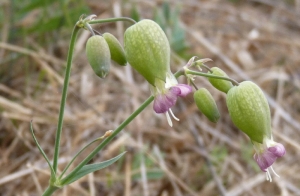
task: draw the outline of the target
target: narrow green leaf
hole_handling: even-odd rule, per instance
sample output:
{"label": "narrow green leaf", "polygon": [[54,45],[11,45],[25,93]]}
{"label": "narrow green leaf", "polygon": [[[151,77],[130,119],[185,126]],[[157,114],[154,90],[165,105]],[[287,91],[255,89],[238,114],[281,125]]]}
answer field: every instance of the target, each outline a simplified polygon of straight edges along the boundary
{"label": "narrow green leaf", "polygon": [[86,165],[81,168],[70,180],[63,184],[64,185],[70,184],[75,181],[84,176],[88,174],[99,170],[107,167],[115,162],[121,158],[126,152],[124,152],[109,160],[98,163]]}
{"label": "narrow green leaf", "polygon": [[43,156],[48,164],[49,167],[51,171],[51,178],[55,178],[55,173],[53,168],[51,164],[49,159],[48,158],[46,154],[43,150],[41,146],[39,144],[36,137],[35,136],[33,128],[32,121],[30,121],[30,130],[33,138],[40,152]]}

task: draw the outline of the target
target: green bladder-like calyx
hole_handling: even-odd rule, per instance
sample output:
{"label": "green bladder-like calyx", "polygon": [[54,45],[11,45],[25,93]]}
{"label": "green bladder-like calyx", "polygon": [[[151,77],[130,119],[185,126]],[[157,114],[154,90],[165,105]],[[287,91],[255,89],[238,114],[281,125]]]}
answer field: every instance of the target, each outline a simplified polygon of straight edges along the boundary
{"label": "green bladder-like calyx", "polygon": [[251,140],[262,143],[265,136],[270,138],[271,132],[271,122],[270,111],[268,103],[261,89],[254,83],[250,81],[244,81],[238,86],[234,86],[228,91],[226,101],[230,116],[233,122],[238,128],[249,136]]}
{"label": "green bladder-like calyx", "polygon": [[166,73],[170,70],[170,48],[168,40],[164,32],[158,24],[151,20],[143,20],[130,27],[125,31],[124,40],[124,47],[127,60],[133,68],[137,70],[149,83],[155,86],[155,78],[165,81],[166,77]]}

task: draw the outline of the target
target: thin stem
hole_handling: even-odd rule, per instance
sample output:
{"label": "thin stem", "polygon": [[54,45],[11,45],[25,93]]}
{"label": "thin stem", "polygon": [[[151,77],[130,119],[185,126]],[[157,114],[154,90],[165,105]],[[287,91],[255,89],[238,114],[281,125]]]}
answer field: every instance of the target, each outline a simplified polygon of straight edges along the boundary
{"label": "thin stem", "polygon": [[113,22],[122,21],[126,21],[130,22],[134,24],[136,23],[136,21],[130,18],[126,17],[116,17],[118,18],[114,18],[102,19],[92,20],[87,23],[92,24],[97,24],[104,23]]}
{"label": "thin stem", "polygon": [[138,115],[155,99],[153,98],[155,97],[151,96],[135,111],[124,121],[120,125],[112,134],[99,145],[80,163],[77,167],[64,178],[60,181],[62,186],[63,185],[68,184],[68,183],[79,170],[85,165],[102,149],[118,134],[122,131],[124,127],[125,127]]}
{"label": "thin stem", "polygon": [[200,67],[204,67],[205,68],[211,73],[213,72],[209,67],[203,64],[201,64]]}
{"label": "thin stem", "polygon": [[[179,77],[183,75],[184,75],[184,69],[181,69],[177,71],[174,75],[177,79]],[[198,90],[198,89],[195,83],[191,80],[190,81],[196,90]]]}
{"label": "thin stem", "polygon": [[75,25],[72,32],[70,44],[67,59],[67,64],[65,74],[64,84],[63,87],[61,101],[59,115],[57,128],[55,140],[55,148],[53,162],[53,169],[56,174],[57,171],[58,161],[59,155],[60,143],[62,130],[63,122],[64,110],[67,96],[67,92],[68,88],[72,62],[73,55],[75,43],[80,27],[79,27],[76,25]]}
{"label": "thin stem", "polygon": [[83,25],[91,32],[94,37],[95,33],[90,24],[86,23]]}
{"label": "thin stem", "polygon": [[173,75],[177,78],[181,76],[184,75],[184,70],[182,69],[179,70]]}
{"label": "thin stem", "polygon": [[240,84],[235,80],[227,77],[217,76],[213,74],[204,73],[202,72],[198,72],[187,69],[185,70],[185,74],[197,75],[207,77],[219,79],[226,80],[231,82],[235,85],[237,86]]}
{"label": "thin stem", "polygon": [[43,196],[51,196],[55,191],[59,189],[58,187],[50,186],[49,185],[42,195]]}
{"label": "thin stem", "polygon": [[102,36],[102,34],[98,31],[94,29],[93,28],[94,34],[96,34]]}
{"label": "thin stem", "polygon": [[196,90],[198,90],[198,88],[194,82],[195,81],[190,80],[191,84],[193,85]]}

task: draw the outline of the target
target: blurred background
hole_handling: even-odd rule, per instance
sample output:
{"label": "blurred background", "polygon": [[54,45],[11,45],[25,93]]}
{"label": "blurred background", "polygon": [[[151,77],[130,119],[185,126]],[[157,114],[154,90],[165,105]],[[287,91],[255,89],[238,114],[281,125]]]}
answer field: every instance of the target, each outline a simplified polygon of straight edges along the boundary
{"label": "blurred background", "polygon": [[[247,136],[235,127],[229,117],[224,94],[213,88],[205,78],[196,77],[195,83],[199,87],[205,87],[211,92],[217,103],[222,117],[217,124],[211,123],[197,109],[192,95],[178,100],[177,104],[172,109],[181,122],[174,122],[173,129],[168,125],[165,115],[158,115],[153,112],[152,105],[147,108],[108,145],[92,162],[99,162],[109,159],[126,150],[126,155],[116,163],[104,169],[89,175],[55,193],[54,195],[103,196],[174,196],[221,195],[235,196],[240,195],[300,195],[300,143],[300,114],[300,66],[300,0],[201,0],[169,1],[155,0],[149,1],[127,0],[67,0],[63,1],[51,0],[0,0],[0,146],[0,195],[7,196],[19,195],[30,196],[40,195],[47,186],[50,174],[45,161],[40,154],[31,137],[29,125],[31,119],[38,140],[48,156],[52,160],[55,133],[69,42],[73,26],[82,14],[95,14],[100,18],[106,18],[124,16],[139,20],[147,18],[152,19],[159,23],[168,36],[172,48],[171,65],[173,72],[184,66],[188,59],[195,55],[201,58],[210,58],[214,61],[205,64],[210,67],[217,66],[237,81],[252,80],[264,90],[270,104],[274,140],[283,144],[286,148],[287,154],[273,165],[280,178],[273,176],[273,183],[266,181],[265,176],[253,160],[253,147]],[[65,114],[59,163],[60,172],[74,154],[90,141],[101,136],[108,130],[114,129],[134,111],[151,95],[147,82],[129,66],[121,67],[112,62],[111,70],[106,79],[101,79],[96,76],[87,62],[85,51],[85,43],[91,35],[88,31],[81,30],[77,39]],[[126,21],[92,26],[100,33],[110,32],[123,43],[123,33],[130,24]],[[95,146],[92,146],[78,158],[73,166],[79,163]],[[184,78],[179,78],[180,82],[186,82]]]}

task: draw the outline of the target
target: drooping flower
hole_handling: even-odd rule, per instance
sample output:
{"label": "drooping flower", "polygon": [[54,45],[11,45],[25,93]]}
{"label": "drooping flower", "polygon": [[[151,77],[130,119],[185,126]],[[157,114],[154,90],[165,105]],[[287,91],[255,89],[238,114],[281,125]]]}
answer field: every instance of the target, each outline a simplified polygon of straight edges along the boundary
{"label": "drooping flower", "polygon": [[155,81],[155,86],[150,85],[150,88],[152,93],[154,97],[154,101],[153,108],[156,113],[164,113],[166,114],[169,125],[172,126],[172,122],[169,113],[175,120],[179,121],[179,120],[173,113],[171,109],[171,107],[175,105],[176,102],[178,97],[184,97],[190,93],[191,91],[192,93],[192,87],[188,85],[184,84],[179,84],[174,76],[171,72],[167,72],[166,75],[166,82],[162,81],[163,80],[157,79]]}
{"label": "drooping flower", "polygon": [[124,35],[124,47],[127,60],[133,68],[137,71],[149,82],[150,88],[154,97],[154,103],[153,108],[156,113],[166,113],[169,125],[172,126],[172,122],[169,113],[176,120],[180,120],[172,113],[171,107],[175,105],[178,97],[183,97],[190,93],[192,90],[191,86],[184,84],[179,84],[170,70],[170,45],[164,32],[158,24],[151,20],[141,20],[141,21],[132,26],[127,29]]}
{"label": "drooping flower", "polygon": [[267,100],[264,95],[262,91],[257,85],[252,82],[248,81],[244,81],[237,86],[231,87],[227,94],[226,101],[230,116],[235,125],[242,131],[249,136],[254,146],[256,152],[253,157],[262,171],[266,173],[267,180],[272,181],[269,169],[274,172],[275,175],[278,176],[273,169],[272,165],[276,160],[278,158],[283,156],[286,152],[284,147],[282,144],[274,142],[273,139],[271,129],[271,116],[269,106]]}
{"label": "drooping flower", "polygon": [[284,146],[281,144],[273,141],[273,138],[264,138],[264,140],[263,144],[252,141],[254,146],[255,152],[256,152],[253,157],[262,171],[267,173],[266,174],[266,179],[271,182],[272,180],[269,169],[278,177],[280,176],[274,171],[272,165],[276,160],[278,158],[282,157],[286,152]]}

